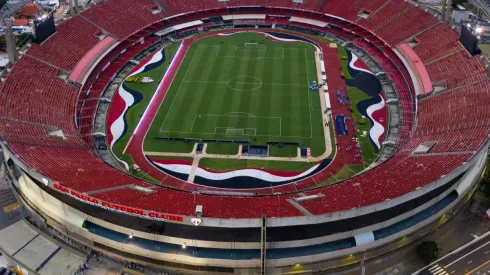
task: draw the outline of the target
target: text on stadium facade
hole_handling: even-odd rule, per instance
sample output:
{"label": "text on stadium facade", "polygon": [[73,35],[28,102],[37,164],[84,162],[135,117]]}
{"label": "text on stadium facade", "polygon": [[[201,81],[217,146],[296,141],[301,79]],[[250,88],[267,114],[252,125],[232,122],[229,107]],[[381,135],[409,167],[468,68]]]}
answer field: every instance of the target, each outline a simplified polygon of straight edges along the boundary
{"label": "text on stadium facade", "polygon": [[126,213],[135,215],[148,217],[152,219],[159,220],[167,220],[180,222],[184,222],[183,216],[176,215],[144,210],[136,208],[129,207],[107,202],[102,200],[85,195],[78,192],[65,187],[57,183],[53,184],[54,189],[74,197],[79,200],[87,202],[91,204],[98,205],[102,206],[102,207]]}

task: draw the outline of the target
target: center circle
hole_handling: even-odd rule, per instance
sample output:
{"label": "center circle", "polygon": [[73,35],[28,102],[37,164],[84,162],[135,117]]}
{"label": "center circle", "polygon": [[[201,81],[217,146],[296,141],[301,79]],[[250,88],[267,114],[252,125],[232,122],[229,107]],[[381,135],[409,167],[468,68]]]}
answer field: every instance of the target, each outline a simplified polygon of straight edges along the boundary
{"label": "center circle", "polygon": [[241,75],[243,76],[237,76],[230,79],[227,83],[228,86],[232,89],[238,91],[252,91],[258,89],[263,85],[262,80],[256,77],[252,76]]}

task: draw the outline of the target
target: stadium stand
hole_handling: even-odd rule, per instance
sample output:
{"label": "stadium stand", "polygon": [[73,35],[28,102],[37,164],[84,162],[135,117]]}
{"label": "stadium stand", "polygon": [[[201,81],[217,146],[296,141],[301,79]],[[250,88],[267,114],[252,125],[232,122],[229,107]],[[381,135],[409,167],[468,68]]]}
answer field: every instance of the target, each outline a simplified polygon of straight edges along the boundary
{"label": "stadium stand", "polygon": [[490,118],[490,112],[482,102],[486,101],[489,95],[490,87],[490,82],[487,80],[474,85],[457,89],[428,98],[421,100],[419,105],[418,124],[417,130],[413,138],[407,146],[412,148],[423,142],[436,141],[437,143],[431,152],[473,151],[479,149],[482,143],[490,133],[488,129]]}
{"label": "stadium stand", "polygon": [[[367,18],[363,18],[359,19],[356,23],[375,33],[382,28],[390,24],[397,19],[402,16],[414,7],[412,5],[406,2],[398,1],[389,1],[379,9],[376,13],[372,15]],[[390,37],[382,37],[382,38],[386,40]]]}
{"label": "stadium stand", "polygon": [[53,146],[34,146],[30,144],[18,143],[10,143],[11,147],[20,154],[20,158],[28,163],[40,173],[53,175],[63,185],[77,190],[81,192],[85,192],[113,187],[122,185],[135,184],[142,186],[148,186],[148,184],[136,180],[124,174],[119,173],[112,175],[113,168],[97,158],[89,151],[85,149],[77,149]]}
{"label": "stadium stand", "polygon": [[446,24],[437,24],[436,26],[416,36],[415,37],[413,42],[415,43],[414,50],[420,58],[425,64],[431,63],[431,62],[443,57],[463,50],[463,47],[458,43],[459,34]]}
{"label": "stadium stand", "polygon": [[219,8],[224,8],[226,2],[222,1],[223,2],[212,0],[201,0],[185,1],[187,2],[182,1],[178,1],[164,0],[163,3],[166,8],[174,14],[178,14],[187,12],[192,11],[197,11],[206,9]]}
{"label": "stadium stand", "polygon": [[[302,205],[312,213],[317,215],[322,213],[340,211],[337,207],[341,204],[347,205],[351,208],[372,204],[373,202],[396,197],[400,195],[414,190],[419,187],[423,186],[425,182],[431,182],[446,174],[462,164],[471,154],[447,155],[415,156],[411,156],[409,152],[400,152],[381,166],[368,173],[363,174],[355,178],[325,189],[321,191],[316,190],[304,194],[309,195],[317,194],[320,192],[325,195],[325,198],[303,202]],[[354,183],[359,183],[360,187],[355,186]],[[362,196],[359,191],[359,187],[362,190]],[[444,162],[439,161],[444,158]]]}
{"label": "stadium stand", "polygon": [[[66,84],[58,75],[59,69],[43,63],[32,58],[26,56],[19,61],[12,72],[8,77],[6,86],[3,90],[0,96],[0,100],[2,107],[0,111],[0,116],[22,120],[40,124],[59,127],[66,133],[76,135],[77,131],[73,122],[74,103],[77,93],[77,89]],[[51,108],[48,106],[58,106],[63,108]]]}
{"label": "stadium stand", "polygon": [[351,2],[341,1],[327,1],[323,7],[322,11],[351,21],[356,21],[360,12],[363,11],[369,14],[375,13],[379,9],[383,7],[389,1],[385,0],[378,0],[368,1],[360,0],[356,0]]}
{"label": "stadium stand", "polygon": [[385,25],[381,28],[376,31],[378,36],[385,37],[389,45],[393,46],[407,39],[407,37],[411,37],[416,34],[439,23],[439,21],[433,16],[427,13],[420,9],[415,8],[410,10],[403,16],[401,16],[389,24]]}
{"label": "stadium stand", "polygon": [[79,16],[76,16],[71,18],[57,27],[57,32],[41,45],[33,44],[29,50],[27,55],[31,55],[60,68],[67,71],[71,71],[82,57],[87,52],[100,41],[100,40],[97,34],[100,30]]}
{"label": "stadium stand", "polygon": [[[0,140],[10,159],[7,163],[23,177],[17,178],[23,197],[38,190],[44,195],[30,194],[35,206],[49,205],[41,215],[49,216],[51,211],[76,225],[76,233],[92,241],[91,247],[128,259],[209,274],[230,273],[251,264],[256,271],[260,258],[260,222],[266,219],[267,235],[265,242],[268,268],[289,269],[292,262],[330,266],[329,259],[342,260],[349,255],[356,257],[379,248],[384,254],[390,243],[401,238],[418,239],[421,227],[429,229],[429,222],[438,223],[439,217],[456,209],[456,202],[462,203],[484,167],[478,161],[484,159],[490,130],[490,111],[488,107],[490,84],[484,63],[479,57],[471,57],[458,41],[456,32],[410,2],[399,0],[307,0],[302,3],[285,0],[175,1],[161,0],[163,11],[151,0],[105,0],[96,4],[74,17],[58,25],[58,31],[41,45],[33,45],[3,77],[0,86]],[[247,190],[225,189],[197,185],[166,174],[148,162],[138,142],[139,155],[131,158],[152,182],[141,180],[116,169],[103,161],[93,151],[93,125],[100,98],[118,74],[131,60],[156,43],[174,40],[187,30],[203,32],[203,28],[218,28],[222,20],[172,32],[167,38],[152,35],[157,31],[191,21],[232,14],[262,14],[281,19],[265,19],[267,24],[283,24],[273,32],[292,33],[286,29],[326,33],[346,42],[346,47],[367,53],[377,65],[378,76],[394,88],[396,99],[386,104],[399,118],[399,123],[389,127],[399,132],[393,155],[381,164],[335,184],[329,181],[348,164],[362,164],[364,160],[355,158],[344,150],[338,150],[325,169],[305,178],[278,186]],[[424,62],[435,89],[432,93],[417,96],[411,73],[395,50],[399,43],[407,43]],[[118,42],[101,56],[79,83],[66,80],[66,76],[106,35]],[[347,90],[339,69],[341,65],[337,49],[318,38],[315,42],[321,49],[326,66],[329,90]],[[334,100],[330,103],[332,116],[348,114],[349,107]],[[179,62],[195,38],[186,39],[176,58]],[[356,143],[352,138],[337,139],[336,146],[341,149]],[[369,234],[368,246],[360,247],[358,235]],[[325,22],[325,28],[305,23],[313,20]],[[349,123],[347,131],[354,134],[357,130]],[[145,187],[146,193],[135,190],[134,186]],[[416,149],[425,146],[431,147],[423,153]],[[126,209],[140,210],[145,214],[136,214]],[[291,16],[307,19],[293,22]],[[197,205],[204,209],[201,218]],[[149,213],[162,215],[156,219]],[[217,263],[216,269],[207,263]],[[168,72],[177,73],[177,67]]]}
{"label": "stadium stand", "polygon": [[[37,57],[65,70],[70,70],[76,63],[97,41],[97,26],[120,39],[123,45],[129,45],[125,38],[138,39],[137,33],[164,18],[165,12],[152,13],[157,9],[151,0],[139,1],[137,6],[130,0],[119,1],[109,0],[94,6],[59,26],[60,31],[45,43],[58,44],[57,40],[67,41],[67,47],[74,47],[72,41],[87,40],[79,48],[69,50],[70,55],[53,56],[47,46],[33,46],[29,53],[16,64],[9,76],[0,97],[0,115],[11,120],[2,119],[2,136],[9,146],[25,163],[62,184],[82,192],[95,191],[130,184],[146,186],[146,183],[126,175],[105,164],[87,149],[80,148],[73,117],[78,89],[67,84],[59,76],[59,69],[38,61]],[[405,1],[362,1],[353,1],[347,8],[344,1],[328,1],[322,8],[323,12],[345,18],[378,34],[382,40],[391,45],[411,39],[414,34],[421,43],[414,48],[423,55],[433,82],[445,80],[447,88],[457,88],[463,85],[470,85],[454,91],[434,95],[422,100],[418,118],[421,122],[414,133],[414,138],[408,147],[399,142],[399,149],[413,148],[423,141],[437,139],[442,143],[435,148],[438,152],[477,150],[488,134],[488,124],[465,125],[466,118],[488,121],[488,112],[480,114],[474,110],[484,110],[484,101],[467,101],[461,114],[459,109],[445,117],[455,117],[450,125],[438,123],[450,127],[454,133],[467,133],[468,137],[450,137],[441,135],[429,129],[431,124],[423,115],[443,115],[442,109],[434,108],[447,103],[454,104],[456,95],[464,94],[476,98],[488,98],[488,83],[475,83],[487,80],[483,63],[465,52],[441,54],[441,58],[429,59],[430,53],[439,40],[425,37],[423,31],[437,23],[432,19],[410,31],[397,33],[390,25],[399,26],[406,24],[404,16],[412,18],[429,17]],[[355,179],[365,190],[360,204],[357,187],[352,187],[353,179],[340,184],[313,191],[307,194],[324,193],[326,198],[302,203],[304,207],[314,214],[328,213],[376,203],[404,194],[439,178],[462,164],[474,154],[468,153],[445,155],[410,156],[410,152],[402,150],[384,165]],[[192,215],[196,203],[206,206],[206,216],[228,218],[257,218],[263,213],[270,217],[302,216],[301,212],[285,200],[295,195],[256,198],[198,195],[159,187],[156,193],[137,198],[133,191],[124,189],[110,190],[103,194],[104,198],[116,202],[126,202],[131,206],[160,211],[171,211],[179,214]],[[351,34],[348,38],[374,58],[384,68],[397,90],[403,118],[401,140],[408,139],[412,130],[414,97],[412,84],[405,81],[408,74],[402,63],[388,47],[383,47],[382,52],[374,45]],[[195,1],[184,6],[175,1],[163,2],[167,12],[175,14],[203,9],[206,2]],[[106,81],[118,67],[114,67],[100,75],[98,79],[91,77],[86,87],[94,91],[94,97],[101,92]],[[324,173],[297,183],[291,187],[280,187],[273,190],[295,190],[312,186],[332,175]],[[60,127],[70,137],[62,141],[54,138],[47,138],[40,128],[34,124]],[[172,177],[162,176],[162,182],[170,186],[192,191],[194,187]],[[444,31],[450,34],[446,44],[455,43],[453,31],[438,25],[427,31]],[[10,130],[9,123],[13,118],[27,122],[20,130]],[[291,7],[291,1],[267,1],[270,6]],[[233,1],[226,5],[248,5],[260,1]],[[210,7],[217,8],[224,4],[209,0]],[[465,138],[471,141],[468,146],[457,146]],[[358,17],[360,11],[370,14],[367,19]],[[114,62],[115,66],[120,66],[126,60],[123,56],[120,61]],[[67,31],[73,26],[84,32]],[[38,133],[42,137],[39,142],[33,140]],[[66,143],[73,148],[61,147]],[[439,164],[441,159],[445,160],[444,165]],[[339,36],[346,33],[339,30]],[[65,42],[59,42],[62,49]],[[447,137],[455,141],[445,141]],[[441,46],[440,51],[447,50]]]}
{"label": "stadium stand", "polygon": [[459,52],[441,59],[426,66],[433,83],[443,82],[445,87],[449,89],[456,88],[468,84],[478,82],[489,78],[485,67],[477,55],[472,57],[465,51],[461,51]]}
{"label": "stadium stand", "polygon": [[164,18],[164,13],[157,10],[158,8],[152,0],[144,0],[138,1],[138,5],[134,5],[134,1],[128,0],[107,0],[81,13],[81,16],[85,18],[92,23],[120,39],[124,39],[131,35]]}

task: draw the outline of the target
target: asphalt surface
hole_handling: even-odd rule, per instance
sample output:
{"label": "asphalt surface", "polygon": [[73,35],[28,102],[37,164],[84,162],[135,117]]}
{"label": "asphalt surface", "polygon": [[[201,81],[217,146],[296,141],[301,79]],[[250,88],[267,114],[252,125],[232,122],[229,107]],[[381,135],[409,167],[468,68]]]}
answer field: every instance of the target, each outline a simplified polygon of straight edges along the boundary
{"label": "asphalt surface", "polygon": [[459,275],[481,275],[490,274],[490,235],[481,239],[461,250],[448,256],[443,258],[435,263],[428,266],[418,273],[420,275],[446,275],[450,274]]}

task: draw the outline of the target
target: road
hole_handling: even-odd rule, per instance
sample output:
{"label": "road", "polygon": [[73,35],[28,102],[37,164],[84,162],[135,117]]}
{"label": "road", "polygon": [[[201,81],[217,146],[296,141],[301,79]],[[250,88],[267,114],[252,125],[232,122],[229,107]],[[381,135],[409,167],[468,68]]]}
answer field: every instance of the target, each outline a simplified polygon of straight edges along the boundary
{"label": "road", "polygon": [[483,275],[485,274],[490,275],[490,234],[465,248],[455,253],[451,254],[428,266],[418,273],[413,273],[420,275],[446,275],[450,274],[459,275]]}

